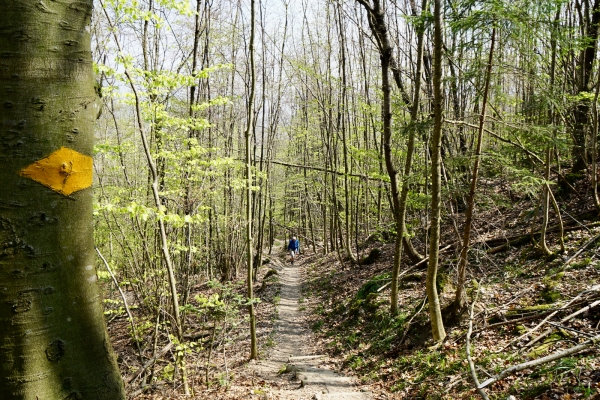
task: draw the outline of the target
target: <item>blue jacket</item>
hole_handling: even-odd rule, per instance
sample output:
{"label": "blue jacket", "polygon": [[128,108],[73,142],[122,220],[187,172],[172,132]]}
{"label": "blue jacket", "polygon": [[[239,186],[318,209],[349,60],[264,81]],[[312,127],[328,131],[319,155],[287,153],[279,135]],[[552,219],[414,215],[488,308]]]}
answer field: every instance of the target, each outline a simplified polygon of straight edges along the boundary
{"label": "blue jacket", "polygon": [[288,246],[288,250],[293,251],[299,251],[299,249],[300,245],[299,240],[290,239]]}

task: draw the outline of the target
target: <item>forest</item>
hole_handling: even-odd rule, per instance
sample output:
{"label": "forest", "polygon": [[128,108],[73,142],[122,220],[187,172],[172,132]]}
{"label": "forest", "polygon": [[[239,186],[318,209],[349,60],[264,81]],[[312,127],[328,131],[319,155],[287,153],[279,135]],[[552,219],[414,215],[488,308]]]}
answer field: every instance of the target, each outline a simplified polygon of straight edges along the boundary
{"label": "forest", "polygon": [[[0,400],[229,399],[600,399],[600,197],[598,191],[600,64],[600,0],[0,0],[0,252]],[[291,237],[299,239],[299,254],[288,251]]]}

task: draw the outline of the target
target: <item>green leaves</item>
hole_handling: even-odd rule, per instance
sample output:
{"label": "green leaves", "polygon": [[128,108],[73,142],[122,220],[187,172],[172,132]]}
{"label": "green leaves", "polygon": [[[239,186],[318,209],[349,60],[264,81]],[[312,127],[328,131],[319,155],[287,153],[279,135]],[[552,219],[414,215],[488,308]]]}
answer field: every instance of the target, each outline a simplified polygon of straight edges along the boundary
{"label": "green leaves", "polygon": [[[111,9],[120,21],[121,22],[151,21],[155,22],[158,27],[161,27],[166,21],[157,13],[146,9],[139,0],[106,0],[105,4],[109,5]],[[155,0],[155,6],[160,7],[177,12],[180,16],[190,17],[196,13],[190,7],[190,2],[186,1],[170,0]]]}
{"label": "green leaves", "polygon": [[127,204],[119,206],[112,203],[94,204],[94,215],[97,215],[103,212],[107,212],[116,215],[127,215],[132,218],[138,218],[143,221],[153,220],[156,221],[160,219],[174,227],[179,228],[185,225],[200,225],[206,221],[206,217],[202,214],[186,215],[167,213],[165,208],[159,211],[154,207],[149,207],[133,201]]}

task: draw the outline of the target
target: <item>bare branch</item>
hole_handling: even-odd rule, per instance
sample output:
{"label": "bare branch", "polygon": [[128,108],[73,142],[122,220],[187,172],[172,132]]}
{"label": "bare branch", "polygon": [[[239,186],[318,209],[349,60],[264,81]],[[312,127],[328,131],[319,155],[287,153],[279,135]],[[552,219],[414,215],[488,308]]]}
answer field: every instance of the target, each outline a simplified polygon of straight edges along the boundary
{"label": "bare branch", "polygon": [[479,393],[484,400],[489,400],[489,399],[485,391],[480,386],[475,367],[474,362],[471,356],[471,344],[470,340],[473,329],[473,323],[474,307],[478,298],[479,294],[479,283],[477,286],[476,295],[471,306],[469,321],[469,326],[466,338],[466,352],[467,360],[469,364],[471,376]]}
{"label": "bare branch", "polygon": [[556,352],[547,356],[510,367],[493,376],[478,386],[478,390],[486,387],[493,383],[505,378],[519,371],[532,367],[538,366],[579,352],[589,347],[596,345],[600,342],[600,335],[598,335],[581,344],[561,351]]}

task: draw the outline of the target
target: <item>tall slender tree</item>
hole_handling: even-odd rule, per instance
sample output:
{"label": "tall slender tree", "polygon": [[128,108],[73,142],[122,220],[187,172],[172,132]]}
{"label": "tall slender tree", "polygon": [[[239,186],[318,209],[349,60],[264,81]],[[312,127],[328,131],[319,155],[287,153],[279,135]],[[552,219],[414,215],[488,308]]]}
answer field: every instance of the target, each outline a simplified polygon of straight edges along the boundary
{"label": "tall slender tree", "polygon": [[434,95],[434,128],[431,143],[431,223],[429,239],[429,259],[427,272],[426,285],[432,332],[434,341],[442,341],[446,335],[442,318],[440,302],[437,290],[437,278],[439,259],[440,227],[441,217],[441,151],[443,116],[442,59],[443,44],[442,31],[442,0],[434,0],[434,37],[433,41],[434,53],[433,87]]}
{"label": "tall slender tree", "polygon": [[249,91],[247,105],[247,120],[245,132],[246,168],[246,187],[245,191],[246,219],[246,242],[247,286],[248,307],[249,315],[251,345],[250,350],[250,359],[256,359],[258,355],[256,331],[256,321],[254,305],[253,288],[253,260],[252,253],[253,249],[252,234],[252,170],[251,147],[251,139],[254,122],[254,102],[256,82],[255,59],[254,41],[255,41],[255,13],[256,0],[251,0],[250,27],[250,34],[248,48],[250,63],[250,76]]}
{"label": "tall slender tree", "polygon": [[470,240],[473,216],[474,216],[475,198],[480,163],[487,104],[492,71],[492,66],[496,36],[495,26],[492,30],[490,48],[485,80],[484,87],[477,139],[475,154],[475,158],[472,172],[471,183],[467,200],[467,206],[463,236],[463,240],[458,269],[457,287],[454,306],[457,311],[461,311],[464,307],[466,303],[466,298],[464,295],[464,288],[466,276],[466,269],[468,261],[468,253],[470,246]]}
{"label": "tall slender tree", "polygon": [[[379,0],[373,0],[373,4],[365,0],[356,0],[366,9],[370,27],[376,40],[380,54],[382,81],[382,91],[383,95],[382,104],[382,144],[386,168],[390,181],[393,214],[396,225],[397,236],[395,242],[394,261],[392,269],[393,275],[392,279],[391,312],[397,314],[397,279],[400,267],[403,244],[406,248],[410,258],[414,261],[418,261],[421,257],[412,246],[406,235],[405,219],[406,211],[406,200],[408,196],[408,187],[403,185],[403,201],[398,186],[398,172],[394,165],[392,154],[392,122],[390,70],[392,70],[397,85],[401,91],[405,104],[410,104],[399,74],[393,54],[394,49],[389,37],[387,25],[385,21],[385,12]],[[405,168],[405,184],[407,184],[411,168],[414,145],[414,134],[411,134]],[[416,120],[419,98],[419,94],[416,92],[414,109],[414,120]],[[419,44],[421,50],[423,45],[422,40]],[[417,91],[420,90],[420,82],[417,87]],[[421,62],[418,67],[420,73]]]}

